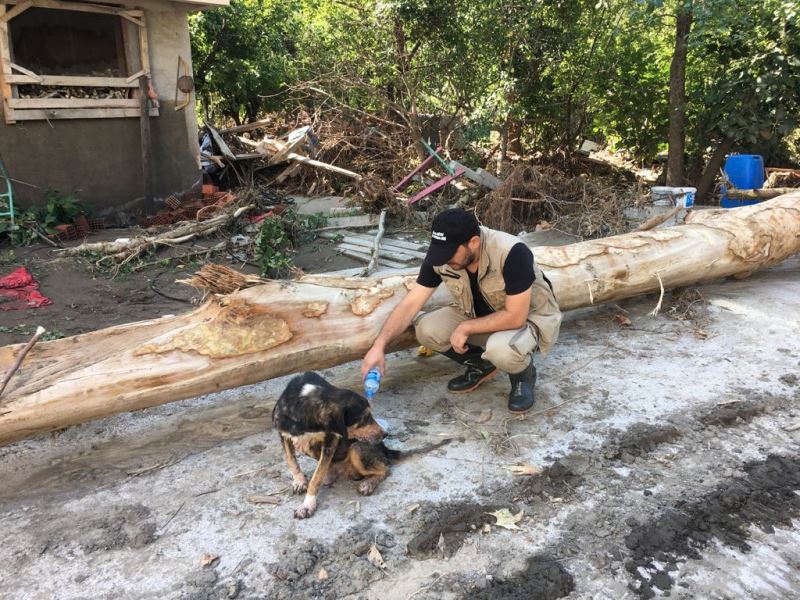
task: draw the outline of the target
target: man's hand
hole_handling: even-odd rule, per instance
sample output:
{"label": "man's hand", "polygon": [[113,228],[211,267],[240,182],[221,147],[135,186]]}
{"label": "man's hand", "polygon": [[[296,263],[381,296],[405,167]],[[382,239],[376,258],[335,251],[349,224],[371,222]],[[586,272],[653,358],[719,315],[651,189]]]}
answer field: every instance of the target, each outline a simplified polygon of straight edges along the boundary
{"label": "man's hand", "polygon": [[361,369],[362,381],[366,378],[367,373],[374,367],[378,367],[382,377],[385,373],[385,354],[383,349],[376,345],[373,345],[365,356],[362,362]]}
{"label": "man's hand", "polygon": [[454,351],[460,354],[464,354],[468,349],[467,344],[467,340],[470,334],[467,331],[466,322],[461,322],[456,328],[451,335],[450,339],[451,345]]}

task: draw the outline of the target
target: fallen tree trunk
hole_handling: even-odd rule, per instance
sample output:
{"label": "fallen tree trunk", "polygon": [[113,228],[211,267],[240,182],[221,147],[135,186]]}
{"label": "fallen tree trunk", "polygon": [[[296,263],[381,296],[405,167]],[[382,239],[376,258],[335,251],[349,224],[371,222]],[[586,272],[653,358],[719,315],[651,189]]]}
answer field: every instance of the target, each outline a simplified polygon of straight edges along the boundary
{"label": "fallen tree trunk", "polygon": [[[125,325],[39,344],[31,351],[0,400],[0,444],[112,414],[149,407],[303,370],[325,368],[362,357],[386,318],[414,281],[415,270],[380,279],[349,279],[326,276],[306,276],[295,282],[271,282],[210,300],[201,307],[187,314]],[[743,273],[770,266],[800,251],[800,191],[760,204],[702,216],[702,210],[691,214],[692,223],[676,227],[628,234],[559,247],[536,247],[535,257],[553,283],[562,309],[566,310]],[[10,369],[23,345],[0,347],[0,370]],[[450,302],[445,291],[440,289],[431,300],[432,307]],[[413,344],[411,331],[396,341],[395,349]]]}
{"label": "fallen tree trunk", "polygon": [[758,189],[733,189],[727,190],[725,194],[728,198],[736,200],[763,200],[775,198],[779,196],[797,191],[797,188],[760,188]]}

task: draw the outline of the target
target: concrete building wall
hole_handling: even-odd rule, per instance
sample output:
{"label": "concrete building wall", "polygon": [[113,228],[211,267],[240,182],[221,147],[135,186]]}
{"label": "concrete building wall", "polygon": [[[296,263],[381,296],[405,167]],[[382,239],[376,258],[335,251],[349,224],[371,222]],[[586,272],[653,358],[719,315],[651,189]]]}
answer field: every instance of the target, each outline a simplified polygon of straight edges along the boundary
{"label": "concrete building wall", "polygon": [[[97,214],[127,205],[134,206],[144,195],[140,135],[140,123],[138,118],[21,121],[8,126],[0,119],[0,151],[11,177],[39,187],[35,188],[18,183],[14,185],[16,205],[27,206],[44,202],[44,189],[51,188],[66,192],[76,190],[80,199],[91,204]],[[145,8],[148,31],[149,55],[153,85],[158,94],[160,105],[159,116],[151,118],[153,170],[155,196],[164,198],[172,193],[188,189],[200,181],[199,156],[197,145],[197,129],[194,99],[184,110],[174,110],[178,56],[182,57],[191,66],[191,58],[187,14],[183,5],[169,2],[136,2],[136,6]]]}

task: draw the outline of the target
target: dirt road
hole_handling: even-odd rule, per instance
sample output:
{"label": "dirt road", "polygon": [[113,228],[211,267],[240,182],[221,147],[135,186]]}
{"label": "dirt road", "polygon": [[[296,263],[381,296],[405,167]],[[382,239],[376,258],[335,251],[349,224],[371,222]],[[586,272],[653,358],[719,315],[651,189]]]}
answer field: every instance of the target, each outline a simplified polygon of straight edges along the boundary
{"label": "dirt road", "polygon": [[[409,450],[451,436],[451,444],[396,467],[373,497],[358,497],[355,484],[341,481],[320,495],[320,510],[311,520],[295,521],[291,514],[299,499],[288,494],[290,479],[268,417],[285,379],[115,417],[0,448],[0,565],[0,598],[428,598],[634,598],[668,594],[674,598],[787,598],[800,596],[800,256],[750,278],[699,287],[702,296],[666,297],[662,314],[650,318],[656,296],[570,314],[555,351],[539,361],[538,410],[524,418],[510,419],[505,411],[506,378],[500,378],[468,396],[447,395],[444,386],[455,370],[444,357],[420,358],[409,352],[393,355],[374,410],[390,427],[389,445]],[[339,386],[359,388],[356,363],[322,372]],[[542,467],[540,475],[515,476],[507,468],[515,464]],[[491,514],[508,509],[507,530]],[[386,569],[374,565],[374,549],[380,553]]]}

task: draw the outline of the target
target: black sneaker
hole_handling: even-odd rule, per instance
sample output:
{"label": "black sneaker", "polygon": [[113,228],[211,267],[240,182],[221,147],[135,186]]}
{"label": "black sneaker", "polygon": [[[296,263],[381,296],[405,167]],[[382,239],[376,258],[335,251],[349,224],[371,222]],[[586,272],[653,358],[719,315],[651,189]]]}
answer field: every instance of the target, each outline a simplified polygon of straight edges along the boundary
{"label": "black sneaker", "polygon": [[449,391],[459,393],[463,393],[470,392],[474,390],[486,381],[491,380],[497,373],[497,368],[489,361],[479,358],[465,360],[463,363],[467,368],[463,375],[457,376],[449,381],[447,386]]}

